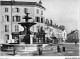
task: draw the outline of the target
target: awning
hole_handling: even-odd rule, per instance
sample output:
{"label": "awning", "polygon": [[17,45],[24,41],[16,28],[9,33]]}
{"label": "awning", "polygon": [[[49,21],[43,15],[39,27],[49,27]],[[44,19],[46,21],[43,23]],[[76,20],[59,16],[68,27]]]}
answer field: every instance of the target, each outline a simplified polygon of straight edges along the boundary
{"label": "awning", "polygon": [[19,32],[12,32],[12,35],[19,35]]}

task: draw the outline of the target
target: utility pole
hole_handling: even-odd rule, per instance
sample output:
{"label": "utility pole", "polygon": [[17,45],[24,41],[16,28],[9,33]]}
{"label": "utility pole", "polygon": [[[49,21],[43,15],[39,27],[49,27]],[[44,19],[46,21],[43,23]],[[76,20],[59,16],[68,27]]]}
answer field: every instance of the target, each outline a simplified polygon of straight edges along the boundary
{"label": "utility pole", "polygon": [[[13,8],[12,8],[14,0],[11,0],[11,36],[12,34],[12,21],[13,23],[12,18]],[[11,37],[12,39],[12,36]]]}

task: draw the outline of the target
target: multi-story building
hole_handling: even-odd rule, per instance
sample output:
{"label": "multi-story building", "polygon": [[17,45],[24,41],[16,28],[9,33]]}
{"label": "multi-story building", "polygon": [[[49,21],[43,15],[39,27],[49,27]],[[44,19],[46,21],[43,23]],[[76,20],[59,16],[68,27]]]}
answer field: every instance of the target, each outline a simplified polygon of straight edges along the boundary
{"label": "multi-story building", "polygon": [[1,26],[0,31],[1,29],[0,33],[1,31],[0,35],[1,33],[0,37],[1,35],[0,39],[2,42],[0,43],[10,43],[7,41],[11,41],[14,40],[16,35],[12,35],[12,33],[16,33],[21,31],[20,26],[21,28],[20,24],[17,23],[23,22],[24,22],[23,16],[24,18],[25,14],[26,13],[30,13],[29,16],[29,17],[33,18],[28,21],[30,22],[34,22],[38,23],[34,26],[33,26],[30,28],[32,32],[38,32],[38,29],[40,28],[37,28],[43,26],[44,24],[44,18],[45,20],[44,16],[44,12],[45,8],[42,6],[42,2],[40,0],[39,3],[35,2],[27,2],[13,1],[0,1],[1,5],[0,4],[1,8],[1,15],[0,22]]}
{"label": "multi-story building", "polygon": [[79,32],[80,34],[79,29],[78,31],[77,29],[72,31],[68,34],[67,35],[67,42],[76,42],[74,41],[79,42]]}
{"label": "multi-story building", "polygon": [[[19,39],[20,41],[21,37],[22,39],[24,38],[22,34],[22,36],[20,34],[20,36],[18,35],[20,31],[22,31],[25,29],[19,24],[17,23],[25,22],[25,20],[23,19],[26,14],[26,13],[30,13],[29,16],[29,17],[33,18],[28,21],[29,22],[35,22],[36,24],[31,27],[30,30],[32,32],[34,32],[33,39],[34,40],[30,40],[34,43],[38,43],[40,38],[41,40],[42,38],[42,42],[47,43],[48,40],[46,38],[49,38],[49,40],[53,40],[53,43],[55,43],[57,39],[61,42],[61,40],[66,39],[66,36],[65,37],[64,34],[65,32],[65,36],[66,35],[66,31],[62,31],[59,27],[55,26],[54,27],[51,19],[50,22],[47,18],[46,20],[44,16],[45,7],[42,6],[42,2],[40,0],[39,3],[35,2],[27,2],[13,1],[0,1],[1,3],[0,7],[1,5],[1,11],[0,15],[1,13],[0,22],[0,41],[1,39],[0,43],[12,43],[14,40]],[[45,35],[45,38],[41,37],[43,36],[38,36],[41,35],[39,32],[40,31],[42,30],[46,32],[43,34],[42,35]]]}
{"label": "multi-story building", "polygon": [[47,19],[46,24],[47,25],[45,30],[46,34],[45,36],[47,41],[49,42],[49,41],[53,43],[61,43],[65,42],[65,41],[67,38],[67,34],[66,30],[62,30],[58,25],[54,24],[53,24],[52,20],[50,23],[50,20]]}

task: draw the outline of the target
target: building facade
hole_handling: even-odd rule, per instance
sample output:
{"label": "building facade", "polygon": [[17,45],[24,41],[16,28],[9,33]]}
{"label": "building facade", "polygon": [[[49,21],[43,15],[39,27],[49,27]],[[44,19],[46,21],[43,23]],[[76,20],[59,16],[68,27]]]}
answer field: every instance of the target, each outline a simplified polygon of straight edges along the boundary
{"label": "building facade", "polygon": [[76,42],[74,41],[79,42],[79,32],[80,34],[79,30],[73,30],[75,31],[71,31],[67,36],[67,42]]}
{"label": "building facade", "polygon": [[47,20],[46,23],[45,31],[46,33],[45,37],[48,42],[51,43],[56,43],[56,44],[60,43],[64,43],[67,39],[67,34],[66,30],[62,30],[58,25],[54,24],[53,25],[53,21]]}
{"label": "building facade", "polygon": [[52,42],[54,43],[58,42],[63,43],[61,42],[66,40],[66,36],[67,34],[65,29],[64,31],[60,29],[57,25],[53,25],[53,24],[52,20],[45,19],[44,12],[46,10],[45,7],[42,6],[42,2],[40,0],[39,3],[35,2],[27,2],[13,1],[0,1],[1,2],[1,6],[0,4],[2,10],[1,11],[1,15],[0,20],[1,18],[0,23],[0,38],[1,42],[0,43],[13,43],[15,42],[13,41],[18,39],[20,42],[24,37],[24,35],[19,35],[18,36],[19,32],[24,31],[24,28],[19,24],[17,23],[25,22],[25,19],[23,19],[26,14],[26,13],[30,13],[29,16],[29,17],[33,18],[28,21],[29,22],[35,22],[36,24],[31,27],[30,30],[30,31],[35,34],[31,35],[31,44],[35,44],[40,42],[39,41],[43,42],[44,43],[48,43]]}
{"label": "building facade", "polygon": [[[30,13],[29,16],[29,17],[33,18],[28,21],[31,22],[36,22],[37,24],[36,25],[31,27],[30,30],[33,32],[38,32],[38,30],[39,28],[37,27],[45,25],[44,24],[44,18],[45,20],[44,16],[44,12],[45,8],[42,6],[42,2],[40,0],[39,3],[35,2],[27,2],[13,1],[0,1],[1,3],[1,10],[2,8],[1,13],[1,18],[0,23],[1,21],[0,25],[1,23],[1,36],[0,34],[1,37],[0,38],[2,42],[0,43],[8,43],[15,39],[12,34],[13,33],[15,32],[16,33],[21,31],[25,29],[21,29],[23,28],[17,23],[24,22],[26,21],[22,18],[25,16],[25,13]],[[14,36],[16,36],[15,34]]]}

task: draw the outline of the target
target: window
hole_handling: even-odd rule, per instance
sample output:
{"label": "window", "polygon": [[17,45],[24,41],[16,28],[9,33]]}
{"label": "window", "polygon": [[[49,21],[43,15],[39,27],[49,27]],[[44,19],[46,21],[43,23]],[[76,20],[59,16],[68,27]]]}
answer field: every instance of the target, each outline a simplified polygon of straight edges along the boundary
{"label": "window", "polygon": [[36,17],[36,22],[40,22],[40,17]]}
{"label": "window", "polygon": [[9,25],[5,25],[5,32],[9,32]]}
{"label": "window", "polygon": [[2,16],[2,23],[4,20],[4,16]]}
{"label": "window", "polygon": [[16,8],[16,12],[20,12],[19,8]]}
{"label": "window", "polygon": [[15,16],[16,18],[16,22],[20,22],[20,16]]}
{"label": "window", "polygon": [[43,11],[41,11],[41,15],[43,15]]}
{"label": "window", "polygon": [[24,13],[28,13],[28,8],[24,8]]}
{"label": "window", "polygon": [[41,27],[40,30],[40,32],[44,32],[43,27]]}
{"label": "window", "polygon": [[39,10],[37,8],[37,14],[39,14]]}
{"label": "window", "polygon": [[6,15],[5,16],[6,21],[10,22],[9,21],[9,17],[10,16]]}
{"label": "window", "polygon": [[8,12],[8,8],[5,8],[5,12]]}
{"label": "window", "polygon": [[16,22],[14,21],[19,22],[20,22],[20,18],[21,20],[20,16],[12,16],[12,18],[13,20],[11,21]]}
{"label": "window", "polygon": [[41,18],[41,23],[43,23],[43,18]]}
{"label": "window", "polygon": [[40,30],[40,25],[36,27],[38,32],[40,31],[39,28]]}
{"label": "window", "polygon": [[49,24],[49,20],[47,18],[46,20],[46,24]]}
{"label": "window", "polygon": [[15,21],[14,16],[12,16],[13,22]]}
{"label": "window", "polygon": [[15,32],[18,32],[19,30],[19,26],[17,25],[15,25]]}
{"label": "window", "polygon": [[7,33],[5,36],[6,40],[9,40],[9,35]]}

